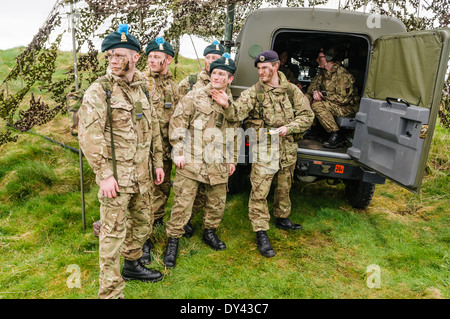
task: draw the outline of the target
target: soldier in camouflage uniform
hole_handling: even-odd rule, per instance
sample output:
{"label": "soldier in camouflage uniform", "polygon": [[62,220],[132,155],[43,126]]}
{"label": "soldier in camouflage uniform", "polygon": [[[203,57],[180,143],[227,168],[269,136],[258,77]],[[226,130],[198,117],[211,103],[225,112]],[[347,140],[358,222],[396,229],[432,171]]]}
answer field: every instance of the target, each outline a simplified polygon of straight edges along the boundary
{"label": "soldier in camouflage uniform", "polygon": [[152,193],[152,212],[154,215],[155,225],[162,224],[164,214],[165,206],[170,195],[171,184],[170,180],[172,167],[171,152],[172,148],[169,141],[169,122],[174,110],[175,106],[180,100],[178,87],[174,80],[169,68],[169,66],[173,59],[174,53],[172,45],[161,37],[151,40],[145,49],[148,56],[148,71],[147,75],[150,81],[150,94],[152,99],[152,103],[156,110],[158,116],[161,134],[163,149],[163,157],[165,178],[162,184],[154,187]]}
{"label": "soldier in camouflage uniform", "polygon": [[189,91],[207,86],[211,82],[210,75],[210,64],[219,58],[224,54],[225,50],[223,46],[216,40],[205,48],[203,53],[205,62],[205,66],[200,73],[196,74],[192,74],[185,78],[179,84],[178,83],[181,97],[184,97]]}
{"label": "soldier in camouflage uniform", "polygon": [[[84,154],[96,176],[96,180],[100,187],[99,193],[101,226],[99,236],[99,261],[100,265],[99,284],[99,298],[123,298],[124,280],[139,280],[148,282],[162,280],[162,274],[158,271],[149,270],[141,264],[142,247],[151,232],[150,190],[152,179],[152,165],[155,169],[157,184],[161,183],[164,178],[159,124],[155,110],[148,101],[145,93],[148,83],[144,75],[135,69],[135,65],[139,58],[140,46],[138,40],[128,32],[128,25],[120,25],[118,31],[107,35],[102,43],[102,52],[107,51],[107,56],[110,63],[107,74],[92,84],[85,93],[79,113],[79,143]],[[124,256],[125,262],[121,277],[120,270],[120,255]],[[112,134],[114,141],[113,148],[111,142]]]}
{"label": "soldier in camouflage uniform", "polygon": [[[289,194],[293,178],[293,173],[297,157],[297,144],[294,139],[294,135],[301,133],[308,129],[313,121],[314,115],[300,89],[293,84],[288,82],[284,74],[278,71],[279,59],[276,52],[269,50],[258,55],[255,60],[255,66],[258,70],[260,81],[247,90],[242,92],[239,98],[224,112],[227,120],[240,121],[247,118],[253,128],[257,129],[258,145],[253,145],[252,150],[258,149],[265,144],[271,151],[269,155],[259,151],[255,162],[254,154],[250,178],[252,187],[249,202],[249,216],[254,231],[257,235],[257,246],[261,254],[266,257],[271,257],[276,254],[270,243],[266,232],[269,228],[270,216],[266,199],[271,187],[272,181],[276,181],[274,197],[274,205],[275,226],[280,229],[295,230],[300,230],[301,226],[290,221],[291,204]],[[264,133],[273,129],[274,141]]]}
{"label": "soldier in camouflage uniform", "polygon": [[[205,87],[211,82],[210,73],[210,65],[224,54],[225,50],[223,46],[216,40],[205,48],[203,53],[205,62],[205,67],[197,74],[191,74],[180,82],[179,84],[180,99],[186,95],[189,92],[196,89],[200,89]],[[192,215],[193,216],[200,212],[204,208],[206,200],[205,195],[205,190],[202,184],[200,185],[196,199],[193,204]],[[182,236],[189,237],[193,235],[194,230],[191,220],[185,225],[185,234]]]}
{"label": "soldier in camouflage uniform", "polygon": [[352,117],[357,113],[359,105],[359,96],[355,84],[354,77],[346,69],[336,62],[337,58],[334,50],[330,50],[326,52],[320,51],[318,55],[317,61],[321,70],[312,80],[306,95],[311,102],[311,107],[314,112],[317,119],[324,129],[331,134],[328,140],[323,143],[324,147],[331,148],[336,148],[344,143],[345,137],[339,132],[339,128],[335,121],[335,117]]}
{"label": "soldier in camouflage uniform", "polygon": [[[174,200],[170,220],[166,225],[166,231],[169,238],[166,253],[163,260],[166,267],[175,267],[177,255],[179,238],[185,233],[184,227],[190,219],[193,205],[199,185],[204,185],[206,198],[205,207],[203,241],[212,248],[216,250],[224,250],[227,246],[216,236],[216,230],[221,222],[225,207],[228,176],[234,173],[237,162],[237,153],[233,149],[238,147],[234,129],[240,127],[238,122],[233,123],[226,120],[223,115],[223,109],[214,99],[214,93],[219,91],[226,95],[227,99],[232,99],[231,91],[227,87],[232,82],[235,69],[234,61],[227,55],[211,63],[211,83],[204,88],[191,91],[178,104],[170,121],[170,140],[173,146],[172,158],[176,167],[176,175],[173,187],[174,191]],[[232,150],[230,150],[230,137]]]}

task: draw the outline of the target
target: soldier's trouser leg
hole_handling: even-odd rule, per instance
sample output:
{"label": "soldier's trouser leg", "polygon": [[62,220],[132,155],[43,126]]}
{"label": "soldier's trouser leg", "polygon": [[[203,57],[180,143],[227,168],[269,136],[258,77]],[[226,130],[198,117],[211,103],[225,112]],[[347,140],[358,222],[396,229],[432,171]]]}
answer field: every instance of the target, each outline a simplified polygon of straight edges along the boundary
{"label": "soldier's trouser leg", "polygon": [[205,212],[203,220],[205,229],[216,229],[218,228],[223,217],[226,201],[227,184],[222,184],[211,186],[212,185],[203,184],[205,189],[205,196],[206,200],[205,207]]}
{"label": "soldier's trouser leg", "polygon": [[279,218],[288,218],[291,212],[290,190],[292,185],[294,168],[295,168],[295,164],[292,165],[279,170],[276,174],[275,178],[277,182],[275,187],[274,198],[274,203],[273,207],[274,211],[274,217]]}
{"label": "soldier's trouser leg", "polygon": [[166,232],[169,238],[181,238],[185,231],[183,227],[187,224],[191,216],[194,200],[197,194],[197,190],[200,183],[189,178],[176,174],[173,186],[174,196],[170,219],[166,224]]}
{"label": "soldier's trouser leg", "polygon": [[172,162],[171,160],[165,160],[163,163],[163,168],[165,176],[162,184],[158,185],[153,185],[152,187],[151,210],[154,215],[154,220],[156,220],[164,217],[165,212],[165,208],[168,199],[170,195],[171,186],[170,179],[171,178]]}
{"label": "soldier's trouser leg", "polygon": [[328,133],[335,132],[339,130],[339,128],[335,121],[334,117],[342,117],[354,115],[354,109],[350,106],[343,106],[339,105],[326,101],[316,101],[311,104],[311,107],[316,117],[320,123]]}
{"label": "soldier's trouser leg", "polygon": [[99,262],[100,266],[99,283],[99,298],[118,298],[123,297],[123,291],[125,283],[120,273],[120,253],[125,258],[131,260],[138,260],[142,255],[142,246],[152,229],[149,228],[151,216],[149,207],[150,203],[150,197],[149,192],[143,195],[139,194],[130,194],[122,193],[118,197],[110,199],[99,195],[100,207],[100,218],[102,225],[99,234]]}
{"label": "soldier's trouser leg", "polygon": [[206,202],[205,188],[205,184],[200,184],[198,188],[196,198],[195,198],[192,210],[192,216],[196,215],[197,214],[204,208],[205,208]]}
{"label": "soldier's trouser leg", "polygon": [[252,187],[249,200],[249,218],[252,224],[253,230],[254,232],[261,231],[267,231],[269,228],[269,223],[270,217],[269,210],[267,204],[267,196],[270,190],[271,184],[275,174],[271,174],[266,171],[262,166],[253,162],[250,176],[250,180]]}

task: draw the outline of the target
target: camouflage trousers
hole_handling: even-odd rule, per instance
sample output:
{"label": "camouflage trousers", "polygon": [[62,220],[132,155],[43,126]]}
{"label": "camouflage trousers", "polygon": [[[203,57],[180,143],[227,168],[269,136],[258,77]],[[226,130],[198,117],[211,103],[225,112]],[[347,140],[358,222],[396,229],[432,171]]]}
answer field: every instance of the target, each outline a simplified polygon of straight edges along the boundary
{"label": "camouflage trousers", "polygon": [[163,160],[163,168],[165,176],[162,184],[158,185],[152,185],[151,211],[154,215],[154,221],[164,217],[165,213],[165,207],[167,202],[170,195],[171,185],[171,180],[172,160]]}
{"label": "camouflage trousers", "polygon": [[102,223],[99,234],[99,262],[100,266],[99,283],[100,284],[98,296],[101,298],[110,299],[123,297],[123,291],[125,284],[120,272],[120,255],[129,260],[138,260],[142,255],[142,246],[152,232],[152,215],[150,209],[150,192],[143,194],[138,193],[134,194],[122,193],[118,197],[110,199],[99,194],[98,196],[100,203],[100,219]]}
{"label": "camouflage trousers", "polygon": [[314,112],[315,116],[323,127],[328,133],[334,132],[339,130],[339,128],[335,121],[335,117],[346,117],[355,115],[357,111],[355,106],[349,105],[342,106],[331,102],[322,100],[323,101],[316,101],[311,104],[311,108]]}
{"label": "camouflage trousers", "polygon": [[206,200],[206,196],[205,191],[206,193],[205,186],[207,184],[200,184],[198,188],[196,198],[195,198],[192,210],[192,217],[197,214],[201,212],[201,211],[205,206]]}
{"label": "camouflage trousers", "polygon": [[170,219],[166,225],[166,232],[169,238],[180,238],[184,233],[184,227],[191,218],[194,201],[196,199],[199,187],[204,187],[205,195],[205,204],[204,208],[205,212],[203,220],[205,230],[206,229],[214,229],[218,228],[222,219],[225,207],[226,200],[227,184],[221,184],[212,186],[177,174],[173,185],[174,197],[174,202],[172,207]]}
{"label": "camouflage trousers", "polygon": [[249,200],[249,216],[254,232],[261,231],[267,231],[269,228],[269,224],[270,216],[267,201],[267,197],[271,188],[272,180],[275,184],[274,200],[273,209],[273,214],[275,218],[287,218],[291,212],[291,203],[289,195],[293,179],[293,175],[295,164],[288,167],[282,168],[275,173],[269,171],[263,166],[253,162],[250,178],[250,180],[252,187]]}

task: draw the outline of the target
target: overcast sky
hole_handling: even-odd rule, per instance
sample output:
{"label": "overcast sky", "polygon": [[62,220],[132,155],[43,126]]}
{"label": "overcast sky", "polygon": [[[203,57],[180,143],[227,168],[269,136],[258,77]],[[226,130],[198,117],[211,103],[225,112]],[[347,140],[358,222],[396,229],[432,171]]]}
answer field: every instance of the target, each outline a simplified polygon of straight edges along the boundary
{"label": "overcast sky", "polygon": [[[27,46],[38,32],[39,28],[43,27],[52,9],[57,1],[55,0],[0,0],[0,21],[2,25],[2,31],[0,31],[0,50],[8,49],[20,46]],[[190,39],[188,36],[184,36],[181,40],[180,46],[182,55],[189,58],[197,58]],[[208,43],[200,39],[193,37],[197,52],[202,59],[203,49]],[[66,36],[62,39],[61,50],[72,50],[71,38]],[[62,26],[67,28],[67,19],[62,19]]]}

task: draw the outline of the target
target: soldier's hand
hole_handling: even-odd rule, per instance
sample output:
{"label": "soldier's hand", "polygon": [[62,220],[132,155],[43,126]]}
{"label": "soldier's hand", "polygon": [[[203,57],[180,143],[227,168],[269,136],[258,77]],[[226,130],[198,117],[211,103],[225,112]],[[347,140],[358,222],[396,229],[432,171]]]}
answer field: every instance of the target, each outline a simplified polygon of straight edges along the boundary
{"label": "soldier's hand", "polygon": [[321,101],[323,97],[322,93],[319,91],[315,90],[313,93],[313,97],[314,101]]}
{"label": "soldier's hand", "polygon": [[286,135],[288,130],[287,127],[283,126],[281,128],[280,126],[277,130],[279,131],[279,136],[284,136]]}
{"label": "soldier's hand", "polygon": [[109,198],[116,198],[119,191],[119,187],[117,182],[114,177],[115,176],[110,176],[110,177],[101,181],[100,182],[100,191],[102,196]]}
{"label": "soldier's hand", "polygon": [[180,169],[184,169],[185,163],[185,157],[183,156],[175,156],[173,160],[174,163],[176,167]]}
{"label": "soldier's hand", "polygon": [[156,185],[160,185],[163,182],[165,175],[163,168],[156,168],[155,170],[156,180],[155,178],[155,183]]}
{"label": "soldier's hand", "polygon": [[229,164],[229,176],[230,176],[235,172],[236,168],[237,167],[233,164]]}
{"label": "soldier's hand", "polygon": [[229,104],[228,103],[228,96],[226,93],[226,92],[213,89],[210,91],[212,99],[215,101],[224,108],[228,108]]}

